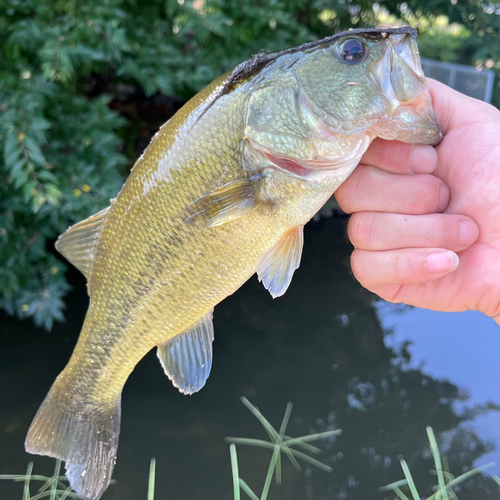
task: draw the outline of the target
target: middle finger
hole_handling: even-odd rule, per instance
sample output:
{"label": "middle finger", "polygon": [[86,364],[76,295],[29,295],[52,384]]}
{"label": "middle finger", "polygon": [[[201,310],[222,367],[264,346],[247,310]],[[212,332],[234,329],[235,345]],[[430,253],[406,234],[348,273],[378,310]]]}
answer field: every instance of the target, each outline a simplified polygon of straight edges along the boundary
{"label": "middle finger", "polygon": [[350,213],[362,211],[371,211],[412,214],[416,215],[442,212],[449,203],[449,191],[446,185],[436,177],[424,174],[402,175],[392,174],[371,166],[359,165],[343,184],[337,189],[335,196],[340,207],[345,213]]}
{"label": "middle finger", "polygon": [[439,214],[417,215],[396,214],[377,212],[360,212],[352,215],[349,220],[348,227],[348,235],[351,242],[356,248],[364,250],[381,251],[405,248],[440,248],[459,252],[467,248],[476,241],[480,231],[473,220],[468,217],[456,214]]}

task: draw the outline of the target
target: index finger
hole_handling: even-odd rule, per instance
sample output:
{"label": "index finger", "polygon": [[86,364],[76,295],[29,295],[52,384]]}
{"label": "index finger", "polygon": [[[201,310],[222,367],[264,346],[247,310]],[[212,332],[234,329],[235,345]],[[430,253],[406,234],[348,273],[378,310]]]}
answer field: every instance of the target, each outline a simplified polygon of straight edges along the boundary
{"label": "index finger", "polygon": [[490,121],[492,112],[498,114],[498,110],[491,105],[460,93],[441,83],[432,79],[427,79],[432,97],[433,105],[434,110],[439,123],[445,135],[454,128],[463,127],[467,125]]}
{"label": "index finger", "polygon": [[429,174],[433,172],[437,166],[438,160],[437,152],[432,146],[424,145],[407,144],[397,141],[389,141],[378,138],[376,138],[365,153],[362,158],[360,163],[366,165],[373,166],[391,173],[404,174]]}

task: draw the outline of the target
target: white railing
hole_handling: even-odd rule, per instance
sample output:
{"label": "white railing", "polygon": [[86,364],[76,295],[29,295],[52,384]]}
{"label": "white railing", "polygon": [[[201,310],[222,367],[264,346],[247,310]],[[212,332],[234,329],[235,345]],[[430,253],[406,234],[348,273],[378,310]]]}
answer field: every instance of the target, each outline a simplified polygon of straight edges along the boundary
{"label": "white railing", "polygon": [[491,99],[494,81],[494,72],[490,70],[486,69],[479,70],[473,67],[464,65],[448,63],[422,58],[422,67],[426,76],[442,82],[462,93],[489,103]]}

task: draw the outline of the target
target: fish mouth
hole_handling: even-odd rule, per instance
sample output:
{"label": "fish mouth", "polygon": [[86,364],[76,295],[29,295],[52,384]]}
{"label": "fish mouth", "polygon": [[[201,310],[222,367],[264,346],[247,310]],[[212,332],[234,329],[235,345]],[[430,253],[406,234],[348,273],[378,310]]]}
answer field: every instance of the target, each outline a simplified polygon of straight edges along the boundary
{"label": "fish mouth", "polygon": [[402,103],[390,114],[381,117],[377,123],[372,129],[375,134],[383,139],[390,140],[396,140],[412,144],[428,144],[434,146],[438,145],[444,138],[443,132],[435,116],[432,106],[432,99],[428,91],[419,95],[411,101]]}
{"label": "fish mouth", "polygon": [[372,87],[385,98],[387,105],[385,116],[381,117],[374,129],[375,133],[383,139],[392,140],[398,140],[409,143],[419,143],[435,145],[439,144],[444,136],[442,131],[433,112],[432,101],[426,79],[421,66],[419,54],[415,39],[407,34],[398,34],[389,37],[384,55],[369,67],[369,76]]}
{"label": "fish mouth", "polygon": [[404,140],[407,142],[419,142],[436,146],[443,140],[444,135],[433,111],[432,100],[429,91],[421,94],[415,99],[398,107],[393,115],[392,119],[398,122],[399,127],[396,133],[396,140]]}

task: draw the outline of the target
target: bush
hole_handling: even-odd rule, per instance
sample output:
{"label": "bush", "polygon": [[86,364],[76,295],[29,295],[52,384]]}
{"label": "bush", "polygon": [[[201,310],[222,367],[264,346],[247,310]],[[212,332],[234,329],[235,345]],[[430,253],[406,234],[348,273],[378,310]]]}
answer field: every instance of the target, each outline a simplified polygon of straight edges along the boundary
{"label": "bush", "polygon": [[[0,6],[0,203],[0,307],[22,318],[32,316],[37,324],[50,329],[53,320],[62,320],[63,298],[68,289],[64,276],[65,266],[49,249],[54,239],[70,225],[104,208],[120,189],[134,160],[135,128],[108,105],[111,100],[139,91],[148,96],[158,93],[186,100],[216,77],[261,50],[275,51],[309,41],[348,27],[376,23],[380,6],[368,0],[277,0],[249,2],[245,0],[89,0],[8,0]],[[401,15],[413,25],[439,14],[446,14],[453,21],[462,23],[475,36],[469,37],[465,48],[448,51],[457,62],[472,62],[475,57],[486,61],[498,52],[498,15],[488,5],[471,0],[466,5],[455,6],[447,0],[415,1],[399,5],[392,0],[383,5],[393,14]]]}

